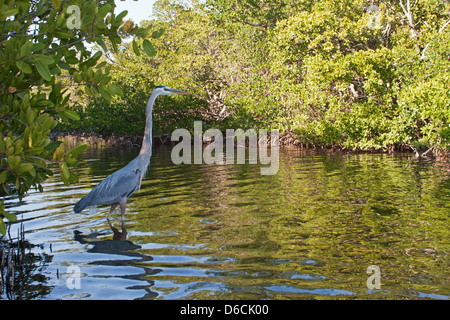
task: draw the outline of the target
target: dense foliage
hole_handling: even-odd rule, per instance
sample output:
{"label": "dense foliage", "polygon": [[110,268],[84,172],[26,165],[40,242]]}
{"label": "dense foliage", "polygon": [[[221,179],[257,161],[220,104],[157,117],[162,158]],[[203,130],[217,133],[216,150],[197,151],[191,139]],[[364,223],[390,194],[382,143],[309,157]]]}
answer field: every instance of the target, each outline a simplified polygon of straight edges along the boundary
{"label": "dense foliage", "polygon": [[155,3],[153,20],[144,23],[153,30],[155,57],[137,55],[133,47],[142,40],[124,45],[111,63],[115,84],[126,93],[109,105],[94,103],[86,105],[84,124],[98,132],[129,134],[141,133],[144,125],[143,106],[153,85],[162,84],[191,91],[196,99],[175,101],[168,98],[158,102],[155,112],[157,120],[154,131],[167,133],[177,127],[191,128],[191,119],[201,118],[214,127],[271,128],[295,132],[302,143],[364,149],[404,146],[448,148],[450,136],[449,118],[450,92],[448,87],[450,71],[450,50],[449,1],[421,0],[412,2],[408,0],[370,1],[365,0],[281,1],[249,0],[226,1],[218,0],[184,2],[173,0],[160,0]]}
{"label": "dense foliage", "polygon": [[[42,190],[42,182],[55,171],[59,171],[62,181],[67,184],[79,180],[69,169],[75,164],[78,154],[84,150],[85,146],[80,146],[69,151],[61,141],[50,142],[49,134],[58,122],[66,122],[72,120],[79,120],[79,115],[68,107],[83,98],[76,92],[81,88],[90,98],[101,97],[110,101],[113,95],[121,95],[121,90],[111,81],[110,72],[111,68],[104,61],[100,62],[102,55],[107,49],[105,42],[109,43],[113,49],[117,49],[124,35],[145,36],[148,30],[135,26],[130,22],[122,22],[127,13],[114,14],[114,0],[63,0],[0,0],[0,133],[0,195],[3,199],[0,204],[0,233],[4,235],[6,231],[3,216],[12,221],[16,219],[15,215],[4,210],[4,200],[6,195],[17,195],[20,199],[32,187]],[[100,50],[92,48],[92,44],[96,44]],[[147,39],[147,47],[152,45]]]}

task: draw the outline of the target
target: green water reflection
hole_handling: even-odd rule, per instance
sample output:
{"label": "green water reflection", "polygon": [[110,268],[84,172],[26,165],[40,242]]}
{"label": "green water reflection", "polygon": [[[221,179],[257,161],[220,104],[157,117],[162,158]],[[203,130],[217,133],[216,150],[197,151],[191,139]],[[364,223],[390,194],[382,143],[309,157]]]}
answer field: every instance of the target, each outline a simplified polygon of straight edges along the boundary
{"label": "green water reflection", "polygon": [[[261,176],[259,165],[172,165],[169,148],[155,149],[149,172],[139,192],[130,197],[125,224],[127,249],[108,251],[73,238],[73,230],[85,233],[97,231],[96,241],[112,241],[113,235],[106,220],[106,208],[102,208],[98,214],[74,216],[70,209],[77,200],[104,177],[121,167],[135,156],[137,150],[89,148],[77,169],[81,183],[58,193],[59,184],[48,185],[44,194],[47,204],[42,214],[32,208],[14,207],[25,216],[36,215],[28,222],[30,242],[54,242],[53,259],[42,273],[47,275],[51,293],[45,292],[46,298],[72,298],[231,299],[356,299],[427,298],[450,299],[449,253],[450,172],[447,164],[436,162],[420,162],[407,155],[368,154],[356,155],[332,155],[308,153],[291,150],[280,151],[279,172],[273,176]],[[63,280],[54,279],[53,269],[60,269],[69,264],[81,264],[84,279],[91,279],[96,285],[85,285],[79,293],[67,289]],[[377,265],[381,271],[381,289],[368,290],[366,283],[368,276],[366,270],[369,265]],[[109,295],[100,289],[101,285],[114,287],[114,295]],[[112,223],[120,232],[120,215],[116,214]],[[57,215],[57,222],[47,223]]]}

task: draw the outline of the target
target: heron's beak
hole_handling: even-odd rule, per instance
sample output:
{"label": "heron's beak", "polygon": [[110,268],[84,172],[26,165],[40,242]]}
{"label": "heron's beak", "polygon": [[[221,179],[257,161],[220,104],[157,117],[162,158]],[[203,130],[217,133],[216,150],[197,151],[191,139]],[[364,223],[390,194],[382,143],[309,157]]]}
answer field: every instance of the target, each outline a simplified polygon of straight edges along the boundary
{"label": "heron's beak", "polygon": [[169,90],[169,91],[174,93],[175,94],[190,95],[190,93],[189,92],[173,89],[168,89],[170,88],[166,89]]}

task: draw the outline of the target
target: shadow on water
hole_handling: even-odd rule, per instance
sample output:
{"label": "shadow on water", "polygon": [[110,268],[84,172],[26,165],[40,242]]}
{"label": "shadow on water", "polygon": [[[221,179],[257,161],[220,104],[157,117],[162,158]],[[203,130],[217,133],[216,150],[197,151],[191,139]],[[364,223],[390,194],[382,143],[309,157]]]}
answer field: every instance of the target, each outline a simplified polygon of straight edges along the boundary
{"label": "shadow on water", "polygon": [[[10,243],[23,251],[29,264],[18,271],[12,294],[0,293],[0,299],[342,299],[450,299],[448,258],[450,181],[448,164],[437,162],[419,162],[407,155],[365,154],[356,155],[307,153],[296,150],[281,150],[279,170],[275,176],[260,176],[260,165],[173,165],[168,147],[154,149],[150,170],[141,187],[129,200],[124,224],[120,222],[120,214],[113,215],[111,220],[106,219],[107,208],[75,215],[72,211],[73,205],[102,179],[134,158],[138,150],[90,147],[82,154],[77,170],[81,183],[67,187],[55,179],[45,182],[43,193],[31,192],[20,202],[15,197],[7,198],[6,207],[21,218],[10,226]],[[379,266],[381,287],[372,289],[367,288],[367,268],[372,265]],[[73,288],[69,285],[75,276],[79,277],[79,287]],[[23,223],[23,238],[16,236]],[[79,274],[70,273],[74,265]]]}
{"label": "shadow on water", "polygon": [[[87,234],[83,234],[80,230],[74,230],[74,240],[82,244],[89,244],[90,248],[86,252],[123,255],[131,258],[124,261],[119,259],[117,260],[94,261],[90,263],[93,265],[114,266],[123,266],[131,263],[135,264],[141,262],[154,260],[151,256],[138,253],[132,250],[140,249],[142,247],[135,244],[131,241],[127,240],[127,235],[128,233],[124,222],[122,221],[120,230],[113,226],[110,220],[107,219],[109,227],[113,233],[112,239],[107,239],[99,240],[98,238],[102,234],[97,231],[93,231]],[[160,269],[154,268],[143,267],[143,273],[126,276],[124,277],[128,279],[135,279],[139,280],[143,277],[154,275],[161,271]],[[157,297],[157,293],[151,291],[150,288],[153,284],[153,282],[149,280],[148,284],[131,287],[135,290],[140,289],[146,290],[148,293],[143,296],[142,299],[148,299]]]}
{"label": "shadow on water", "polygon": [[101,234],[98,232],[92,232],[88,234],[83,234],[81,231],[77,230],[74,231],[74,239],[80,243],[85,244],[89,244],[94,246],[87,251],[89,252],[112,253],[118,253],[125,252],[131,250],[139,249],[141,247],[126,239],[127,239],[127,231],[124,224],[126,223],[122,222],[122,226],[120,232],[117,228],[113,227],[109,219],[107,218],[108,223],[113,233],[112,239],[104,240],[98,240],[97,237]]}

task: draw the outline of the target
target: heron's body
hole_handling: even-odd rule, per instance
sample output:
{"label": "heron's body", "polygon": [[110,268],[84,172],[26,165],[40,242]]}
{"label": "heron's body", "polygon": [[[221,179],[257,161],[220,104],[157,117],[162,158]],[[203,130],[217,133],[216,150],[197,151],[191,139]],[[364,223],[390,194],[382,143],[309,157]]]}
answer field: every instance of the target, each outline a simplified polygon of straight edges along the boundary
{"label": "heron's body", "polygon": [[138,156],[124,167],[108,176],[95,187],[74,206],[74,212],[78,213],[88,207],[100,205],[111,205],[110,215],[114,210],[120,204],[122,219],[126,209],[127,200],[134,192],[140,188],[141,182],[147,171],[150,162],[152,145],[152,107],[157,96],[171,94],[188,94],[187,92],[176,90],[162,86],[158,86],[152,91],[146,107],[146,123],[143,142]]}
{"label": "heron's body", "polygon": [[126,199],[130,197],[135,191],[139,189],[143,177],[145,173],[139,169],[146,165],[145,164],[146,159],[145,159],[140,155],[123,168],[113,173],[100,182],[91,192],[84,197],[75,205],[74,210],[77,213],[90,206],[105,205],[111,205],[123,203],[126,203]]}

